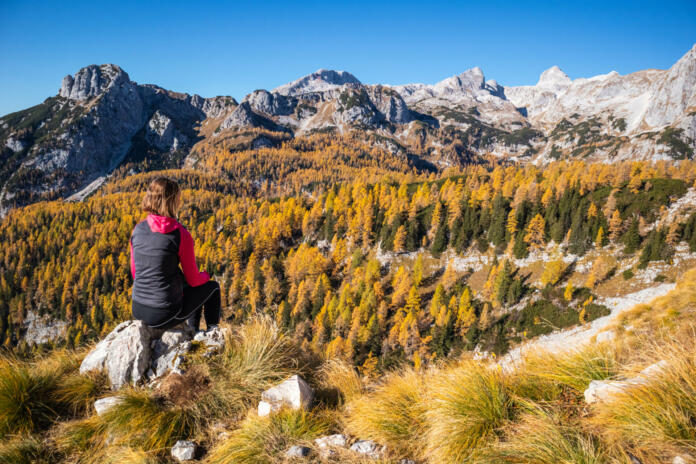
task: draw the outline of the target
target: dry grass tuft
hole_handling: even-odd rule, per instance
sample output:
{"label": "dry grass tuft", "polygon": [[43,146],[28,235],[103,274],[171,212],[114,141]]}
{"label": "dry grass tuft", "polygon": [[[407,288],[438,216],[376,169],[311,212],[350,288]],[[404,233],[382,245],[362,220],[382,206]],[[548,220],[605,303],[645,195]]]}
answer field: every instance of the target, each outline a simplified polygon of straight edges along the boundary
{"label": "dry grass tuft", "polygon": [[212,387],[208,369],[206,365],[202,364],[192,365],[184,374],[172,373],[163,379],[158,389],[158,393],[163,396],[166,400],[177,406],[187,406],[196,403],[204,397],[205,397]]}
{"label": "dry grass tuft", "polygon": [[318,436],[328,433],[333,424],[326,414],[314,411],[312,412],[284,410],[265,417],[260,417],[252,413],[241,424],[226,441],[213,450],[208,460],[208,464],[271,464],[283,461],[284,452],[291,446],[297,444],[311,445],[311,441]]}
{"label": "dry grass tuft", "polygon": [[500,369],[491,369],[485,365],[474,362],[467,362],[462,365],[446,369],[428,380],[430,396],[426,413],[428,427],[426,452],[429,461],[445,464],[467,462],[474,459],[491,442],[496,440],[500,428],[513,416],[514,404],[510,380]]}
{"label": "dry grass tuft", "polygon": [[364,439],[371,439],[379,443],[387,445],[390,450],[396,454],[410,457],[420,455],[423,447],[423,435],[425,428],[425,412],[426,408],[424,379],[422,374],[413,370],[407,369],[398,373],[390,374],[368,394],[354,399],[347,404],[347,411],[346,426],[349,432]]}

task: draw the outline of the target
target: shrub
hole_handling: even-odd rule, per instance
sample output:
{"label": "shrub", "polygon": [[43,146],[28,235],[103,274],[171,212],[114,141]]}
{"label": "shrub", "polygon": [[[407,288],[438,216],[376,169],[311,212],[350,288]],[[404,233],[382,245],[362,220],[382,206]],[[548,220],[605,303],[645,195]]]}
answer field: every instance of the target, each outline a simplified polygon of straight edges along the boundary
{"label": "shrub", "polygon": [[622,275],[624,280],[629,280],[634,277],[634,271],[633,273],[632,269],[628,269],[624,271],[623,271]]}

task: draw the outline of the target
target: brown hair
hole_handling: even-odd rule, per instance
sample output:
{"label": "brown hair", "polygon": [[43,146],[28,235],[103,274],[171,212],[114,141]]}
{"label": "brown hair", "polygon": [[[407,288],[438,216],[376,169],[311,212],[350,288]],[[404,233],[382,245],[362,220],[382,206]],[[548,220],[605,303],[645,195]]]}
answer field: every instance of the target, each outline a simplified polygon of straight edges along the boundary
{"label": "brown hair", "polygon": [[156,215],[172,217],[175,218],[179,204],[180,193],[180,189],[178,185],[175,181],[165,177],[158,177],[151,182],[141,204],[143,210]]}

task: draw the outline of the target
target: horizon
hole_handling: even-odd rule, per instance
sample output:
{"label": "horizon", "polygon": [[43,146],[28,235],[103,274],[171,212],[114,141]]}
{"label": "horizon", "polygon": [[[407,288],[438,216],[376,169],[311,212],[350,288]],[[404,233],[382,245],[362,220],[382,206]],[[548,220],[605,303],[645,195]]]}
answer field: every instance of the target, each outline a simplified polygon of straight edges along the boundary
{"label": "horizon", "polygon": [[[621,76],[645,69],[668,69],[696,44],[696,3],[620,2],[605,6],[595,1],[580,7],[541,2],[531,6],[502,2],[495,5],[456,6],[440,3],[412,12],[415,3],[335,5],[273,3],[263,8],[250,5],[224,5],[210,1],[192,8],[184,2],[136,7],[134,2],[124,2],[109,10],[82,1],[68,9],[54,1],[31,7],[15,1],[0,5],[0,47],[3,64],[0,74],[0,116],[33,106],[58,93],[63,77],[91,64],[116,63],[137,83],[154,84],[173,91],[210,97],[226,94],[239,100],[257,88],[270,90],[320,69],[346,70],[365,84],[401,85],[411,83],[433,84],[477,66],[483,70],[486,80],[493,79],[503,86],[535,85],[542,72],[556,65],[573,80],[617,71]],[[520,23],[527,28],[520,34]],[[287,26],[296,24],[298,32]]]}

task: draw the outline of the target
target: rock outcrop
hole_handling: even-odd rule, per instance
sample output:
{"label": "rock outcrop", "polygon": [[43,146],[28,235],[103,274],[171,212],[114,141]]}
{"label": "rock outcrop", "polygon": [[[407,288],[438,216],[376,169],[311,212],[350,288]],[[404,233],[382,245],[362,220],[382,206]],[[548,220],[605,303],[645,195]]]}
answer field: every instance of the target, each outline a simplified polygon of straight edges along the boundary
{"label": "rock outcrop", "polygon": [[142,377],[149,367],[151,356],[150,342],[151,334],[150,329],[141,321],[127,321],[120,324],[85,357],[80,367],[81,375],[90,371],[106,370],[113,391],[129,383],[136,384]]}
{"label": "rock outcrop", "polygon": [[314,394],[312,389],[300,376],[294,375],[280,384],[269,389],[263,392],[257,409],[259,416],[265,416],[282,408],[287,407],[293,409],[307,409],[311,404]]}
{"label": "rock outcrop", "polygon": [[113,390],[117,390],[130,383],[134,385],[148,377],[150,381],[155,380],[170,372],[181,374],[184,361],[192,346],[192,341],[203,346],[203,356],[209,356],[223,348],[225,344],[225,330],[220,328],[195,334],[183,324],[165,331],[148,328],[142,321],[127,321],[120,324],[85,357],[80,367],[80,373],[84,374],[91,371],[106,371]]}

